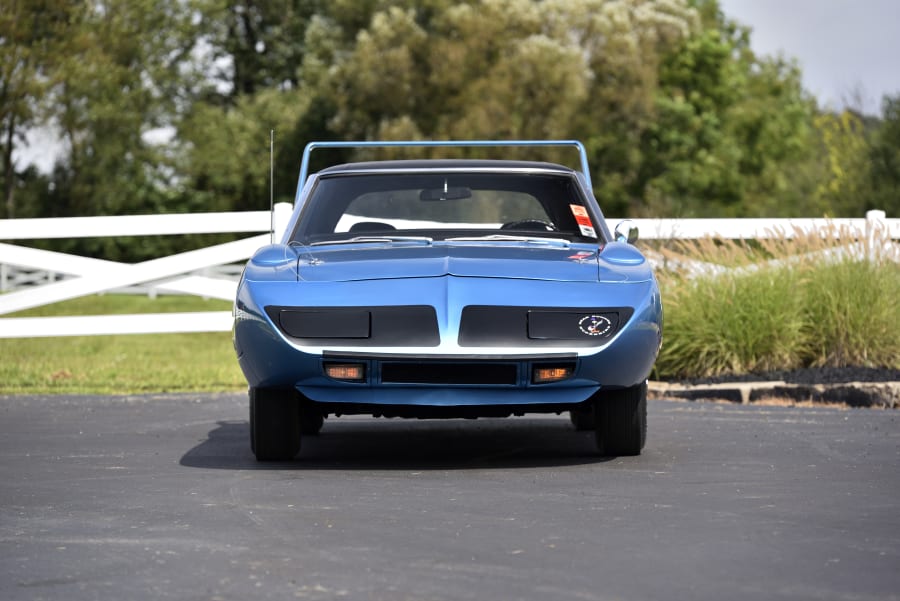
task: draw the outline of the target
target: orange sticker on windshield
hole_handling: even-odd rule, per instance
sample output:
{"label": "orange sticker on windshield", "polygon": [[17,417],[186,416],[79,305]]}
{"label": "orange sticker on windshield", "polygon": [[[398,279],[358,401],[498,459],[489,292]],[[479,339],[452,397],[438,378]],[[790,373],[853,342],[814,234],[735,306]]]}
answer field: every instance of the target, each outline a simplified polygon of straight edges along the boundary
{"label": "orange sticker on windshield", "polygon": [[570,208],[582,235],[587,237],[596,238],[597,236],[591,220],[584,206],[574,204],[570,204]]}

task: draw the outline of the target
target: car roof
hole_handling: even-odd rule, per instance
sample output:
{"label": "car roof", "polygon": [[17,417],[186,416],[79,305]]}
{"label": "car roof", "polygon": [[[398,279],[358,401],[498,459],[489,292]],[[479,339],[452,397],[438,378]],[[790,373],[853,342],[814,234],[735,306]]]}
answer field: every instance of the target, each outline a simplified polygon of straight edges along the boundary
{"label": "car roof", "polygon": [[470,170],[483,171],[520,171],[527,170],[552,171],[569,175],[576,173],[574,169],[553,163],[534,161],[502,160],[444,159],[420,159],[416,160],[394,160],[359,162],[336,165],[323,169],[319,172],[320,176],[343,173],[350,173],[388,171],[412,171],[416,172],[457,170],[462,171]]}

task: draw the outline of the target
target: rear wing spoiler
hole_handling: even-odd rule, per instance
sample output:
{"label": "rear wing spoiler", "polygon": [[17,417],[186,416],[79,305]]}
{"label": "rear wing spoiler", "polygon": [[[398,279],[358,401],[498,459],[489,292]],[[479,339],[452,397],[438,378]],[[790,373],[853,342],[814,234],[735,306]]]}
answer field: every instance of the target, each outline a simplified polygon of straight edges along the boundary
{"label": "rear wing spoiler", "polygon": [[518,140],[496,141],[481,140],[463,141],[317,141],[308,143],[303,152],[297,189],[299,194],[308,177],[309,162],[311,153],[316,149],[339,148],[359,148],[420,147],[552,147],[569,146],[573,147],[578,151],[580,160],[580,169],[586,181],[589,190],[592,186],[591,179],[588,167],[587,154],[583,144],[576,140]]}

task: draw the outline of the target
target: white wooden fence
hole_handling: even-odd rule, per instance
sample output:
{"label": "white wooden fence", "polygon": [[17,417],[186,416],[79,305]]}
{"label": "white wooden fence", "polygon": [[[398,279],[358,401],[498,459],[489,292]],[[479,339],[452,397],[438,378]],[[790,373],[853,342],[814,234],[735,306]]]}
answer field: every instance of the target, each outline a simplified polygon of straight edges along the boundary
{"label": "white wooden fence", "polygon": [[[144,283],[151,283],[159,290],[233,301],[236,290],[236,279],[195,274],[213,267],[246,261],[256,249],[271,241],[270,228],[274,225],[276,238],[280,236],[290,215],[291,204],[280,203],[275,206],[274,215],[267,211],[231,213],[218,213],[0,220],[0,240],[227,233],[263,233],[239,240],[135,264],[128,264],[0,243],[0,265],[67,275],[64,279],[22,289],[0,295],[0,315]],[[178,332],[227,331],[231,328],[231,311],[50,317],[0,318],[0,338]]]}
{"label": "white wooden fence", "polygon": [[[232,265],[247,261],[256,249],[270,242],[270,228],[274,225],[276,239],[280,238],[291,212],[291,204],[278,203],[272,215],[268,211],[221,213],[0,220],[0,241],[36,239],[226,233],[252,233],[257,234],[240,240],[134,264],[128,264],[30,248],[14,244],[0,243],[0,282],[16,289],[0,295],[0,316],[79,297],[137,286],[155,292],[189,294],[207,298],[234,300],[238,275]],[[857,231],[862,240],[861,248],[871,248],[874,240],[900,240],[900,219],[886,219],[884,211],[871,211],[863,219],[635,219],[643,239],[692,239],[715,235],[726,238],[751,239],[792,236],[799,231],[825,231],[829,226]],[[220,331],[231,330],[231,311],[49,317],[0,317],[0,338],[119,334]],[[611,229],[618,220],[609,219]]]}

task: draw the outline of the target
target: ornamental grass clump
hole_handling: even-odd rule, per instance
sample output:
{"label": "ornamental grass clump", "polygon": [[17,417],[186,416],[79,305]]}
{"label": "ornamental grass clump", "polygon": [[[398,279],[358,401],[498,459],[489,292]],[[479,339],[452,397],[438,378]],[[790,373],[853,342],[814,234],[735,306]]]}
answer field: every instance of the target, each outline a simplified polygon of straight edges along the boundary
{"label": "ornamental grass clump", "polygon": [[685,379],[822,366],[898,367],[900,363],[900,269],[897,245],[876,236],[866,244],[858,232],[830,227],[809,234],[777,232],[771,239],[751,242],[713,239],[674,242],[662,249],[659,276],[665,311],[664,343],[653,377]]}
{"label": "ornamental grass clump", "polygon": [[854,366],[900,368],[900,264],[897,260],[900,249],[889,244],[879,243],[855,253],[844,253],[809,269],[803,283],[803,292],[808,301],[804,309],[808,332],[805,364],[814,367],[831,367]]}
{"label": "ornamental grass clump", "polygon": [[[664,344],[656,365],[657,377],[670,378],[701,378],[724,374],[796,368],[801,365],[806,344],[802,301],[794,292],[799,284],[797,271],[780,267],[766,267],[754,269],[744,259],[758,253],[760,249],[744,248],[734,242],[709,240],[696,245],[697,259],[704,263],[699,273],[683,269],[675,272],[664,270],[659,274],[665,313]],[[681,260],[688,260],[688,255],[682,255]]]}

